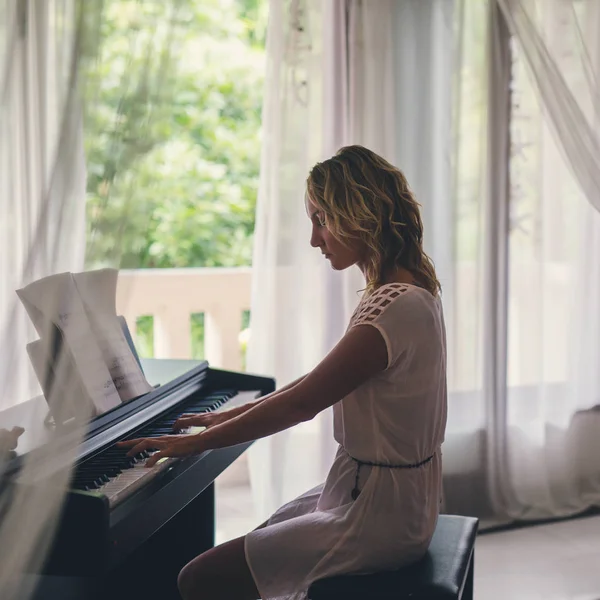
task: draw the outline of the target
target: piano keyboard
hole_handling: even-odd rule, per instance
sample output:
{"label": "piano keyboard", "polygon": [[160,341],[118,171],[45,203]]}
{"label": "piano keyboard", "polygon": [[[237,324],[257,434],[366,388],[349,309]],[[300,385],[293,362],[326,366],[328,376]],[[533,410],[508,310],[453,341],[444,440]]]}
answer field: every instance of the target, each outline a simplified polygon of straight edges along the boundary
{"label": "piano keyboard", "polygon": [[[146,459],[153,453],[149,451],[144,451],[132,457],[125,456],[130,449],[117,447],[113,445],[77,467],[74,474],[71,485],[73,489],[93,492],[106,495],[111,509],[169,468],[172,463],[178,459],[164,458],[151,468],[145,468]],[[216,411],[237,394],[232,390],[221,390],[195,399],[191,399],[183,405],[178,406],[124,439],[149,438],[182,432],[173,430],[173,425],[182,414],[199,414]]]}

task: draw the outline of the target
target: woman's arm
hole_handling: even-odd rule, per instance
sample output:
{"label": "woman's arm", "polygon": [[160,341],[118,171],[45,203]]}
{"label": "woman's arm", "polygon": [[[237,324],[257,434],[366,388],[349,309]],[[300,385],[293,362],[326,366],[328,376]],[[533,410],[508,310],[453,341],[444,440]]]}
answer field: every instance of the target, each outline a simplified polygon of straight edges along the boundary
{"label": "woman's arm", "polygon": [[338,344],[313,371],[290,386],[266,397],[244,413],[198,434],[178,437],[157,444],[156,439],[140,439],[123,442],[120,446],[129,447],[132,455],[147,449],[160,447],[160,451],[154,454],[146,463],[150,466],[164,456],[184,456],[201,453],[206,450],[230,446],[265,437],[311,419],[324,409],[336,403],[387,366],[387,349],[384,339],[377,329],[368,325],[360,325],[351,329]]}
{"label": "woman's arm", "polygon": [[209,448],[219,448],[265,437],[311,419],[324,409],[336,403],[387,366],[387,349],[383,338],[377,329],[368,325],[363,325],[351,329],[325,359],[299,383],[291,388],[267,399],[242,415],[204,433],[203,443]]}
{"label": "woman's arm", "polygon": [[242,414],[254,408],[260,404],[276,396],[293,388],[300,383],[305,379],[307,375],[303,375],[285,386],[271,393],[256,400],[256,401],[247,403],[243,405],[231,410],[234,411],[239,411],[239,414]]}
{"label": "woman's arm", "polygon": [[193,426],[210,427],[217,426],[250,410],[266,400],[271,398],[294,387],[304,379],[306,374],[278,390],[260,398],[253,402],[246,403],[238,407],[232,408],[216,413],[189,414],[185,414],[179,417],[175,422],[173,426],[173,431],[181,431]]}

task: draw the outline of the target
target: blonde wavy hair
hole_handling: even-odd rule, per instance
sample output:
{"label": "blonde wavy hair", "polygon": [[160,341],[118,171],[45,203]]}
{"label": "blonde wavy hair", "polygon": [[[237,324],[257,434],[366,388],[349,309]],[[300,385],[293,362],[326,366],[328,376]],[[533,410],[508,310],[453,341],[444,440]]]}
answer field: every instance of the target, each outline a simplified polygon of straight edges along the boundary
{"label": "blonde wavy hair", "polygon": [[402,172],[377,154],[362,146],[355,145],[341,148],[335,156],[314,166],[307,179],[307,195],[324,216],[326,225],[332,235],[343,243],[359,241],[368,249],[364,263],[368,294],[385,282],[385,275],[391,268],[402,267],[411,272],[418,284],[435,296],[441,291],[433,263],[423,249],[423,227],[419,207]]}

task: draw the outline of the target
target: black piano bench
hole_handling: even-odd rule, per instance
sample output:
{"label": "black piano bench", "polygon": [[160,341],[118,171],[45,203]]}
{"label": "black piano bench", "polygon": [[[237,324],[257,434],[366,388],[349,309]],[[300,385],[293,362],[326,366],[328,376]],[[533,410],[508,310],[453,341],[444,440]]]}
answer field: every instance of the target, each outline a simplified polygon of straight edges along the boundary
{"label": "black piano bench", "polygon": [[308,592],[308,600],[473,600],[474,548],[478,525],[478,519],[460,516],[440,515],[430,547],[424,558],[418,562],[396,571],[370,574],[337,576],[320,580],[313,583]]}

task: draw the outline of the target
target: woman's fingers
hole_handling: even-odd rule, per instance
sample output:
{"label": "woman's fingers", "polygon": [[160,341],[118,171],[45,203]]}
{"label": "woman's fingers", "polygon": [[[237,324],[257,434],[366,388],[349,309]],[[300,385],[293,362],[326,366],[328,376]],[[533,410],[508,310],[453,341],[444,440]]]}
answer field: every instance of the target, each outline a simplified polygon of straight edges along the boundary
{"label": "woman's fingers", "polygon": [[145,466],[149,468],[155,465],[161,458],[172,457],[181,457],[191,454],[182,450],[177,444],[171,444],[154,453],[147,460],[146,458]]}
{"label": "woman's fingers", "polygon": [[118,442],[116,445],[121,448],[129,448],[126,456],[133,456],[146,450],[158,450],[147,459],[145,464],[148,468],[154,465],[163,457],[182,457],[194,455],[202,452],[202,445],[198,434],[194,435],[170,435],[153,438],[137,438]]}
{"label": "woman's fingers", "polygon": [[134,438],[120,441],[115,444],[118,447],[126,448],[137,444],[143,440],[166,443],[175,441],[187,436],[183,435],[164,435],[156,437]]}
{"label": "woman's fingers", "polygon": [[165,441],[161,441],[157,438],[152,439],[144,439],[135,445],[127,452],[127,456],[134,456],[139,453],[148,450],[159,449],[166,446],[169,443]]}
{"label": "woman's fingers", "polygon": [[179,439],[182,436],[160,436],[162,437],[146,438],[138,438],[117,442],[116,446],[123,448],[130,448],[126,456],[133,456],[145,450],[161,449]]}
{"label": "woman's fingers", "polygon": [[175,430],[184,429],[194,424],[192,416],[188,416],[184,415],[177,419],[173,425],[173,429]]}
{"label": "woman's fingers", "polygon": [[199,415],[192,413],[184,413],[177,419],[176,423],[183,420],[187,420],[191,418],[197,417]]}
{"label": "woman's fingers", "polygon": [[167,455],[164,450],[156,452],[146,460],[145,465],[145,467],[149,468],[153,466],[159,460]]}
{"label": "woman's fingers", "polygon": [[129,448],[133,447],[137,445],[142,441],[153,440],[157,442],[161,438],[136,438],[117,442],[115,445],[120,448]]}
{"label": "woman's fingers", "polygon": [[188,436],[187,439],[182,439],[174,441],[166,445],[146,460],[145,467],[153,467],[161,458],[170,457],[184,457],[193,455],[198,453],[199,450],[194,443],[194,436]]}
{"label": "woman's fingers", "polygon": [[191,426],[199,425],[208,426],[214,419],[215,415],[209,414],[204,414],[200,415],[183,415],[176,420],[173,426],[174,430],[184,429]]}

